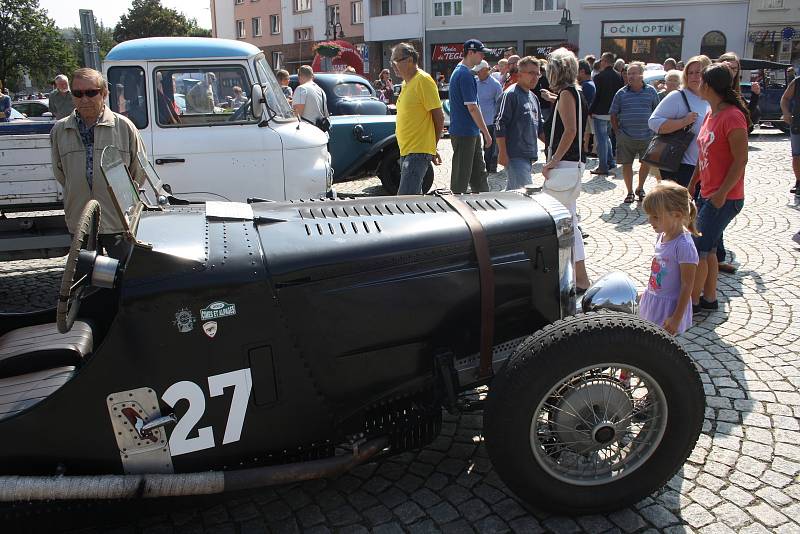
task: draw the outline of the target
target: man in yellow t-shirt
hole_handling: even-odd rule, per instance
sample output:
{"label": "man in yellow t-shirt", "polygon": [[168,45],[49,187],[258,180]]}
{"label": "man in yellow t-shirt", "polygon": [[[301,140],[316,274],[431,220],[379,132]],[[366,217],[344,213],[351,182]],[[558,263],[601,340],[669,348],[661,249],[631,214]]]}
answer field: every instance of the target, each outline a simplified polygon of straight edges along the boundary
{"label": "man in yellow t-shirt", "polygon": [[437,151],[437,144],[443,129],[444,117],[436,83],[429,74],[418,68],[418,53],[413,46],[407,43],[400,43],[392,49],[391,60],[395,70],[403,80],[403,87],[396,104],[397,111],[396,134],[401,156],[401,178],[397,195],[413,195],[422,193],[422,182],[431,162],[437,165],[442,163]]}

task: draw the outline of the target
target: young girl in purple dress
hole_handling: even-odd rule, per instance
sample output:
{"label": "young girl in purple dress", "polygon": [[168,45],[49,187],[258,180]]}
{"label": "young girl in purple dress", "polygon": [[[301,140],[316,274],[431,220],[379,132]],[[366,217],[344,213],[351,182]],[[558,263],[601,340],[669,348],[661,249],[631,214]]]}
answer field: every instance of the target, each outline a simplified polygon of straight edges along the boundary
{"label": "young girl in purple dress", "polygon": [[691,293],[699,258],[692,237],[697,234],[695,223],[697,211],[687,189],[672,181],[662,181],[644,198],[643,207],[653,228],[658,235],[655,245],[655,250],[651,265],[651,274],[647,287],[640,300],[639,311],[640,316],[662,327],[672,335],[680,334],[688,329],[692,323]]}

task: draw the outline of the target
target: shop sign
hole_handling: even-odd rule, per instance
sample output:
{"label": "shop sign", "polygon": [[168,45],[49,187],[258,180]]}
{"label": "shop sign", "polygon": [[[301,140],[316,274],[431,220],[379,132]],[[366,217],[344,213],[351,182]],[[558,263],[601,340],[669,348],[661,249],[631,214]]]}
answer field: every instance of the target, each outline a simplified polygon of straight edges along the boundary
{"label": "shop sign", "polygon": [[681,36],[683,32],[683,20],[670,20],[666,21],[627,21],[603,22],[603,37],[610,38],[643,37],[670,36]]}
{"label": "shop sign", "polygon": [[441,44],[433,47],[433,57],[431,57],[431,61],[461,61],[464,57],[464,43],[460,44]]}

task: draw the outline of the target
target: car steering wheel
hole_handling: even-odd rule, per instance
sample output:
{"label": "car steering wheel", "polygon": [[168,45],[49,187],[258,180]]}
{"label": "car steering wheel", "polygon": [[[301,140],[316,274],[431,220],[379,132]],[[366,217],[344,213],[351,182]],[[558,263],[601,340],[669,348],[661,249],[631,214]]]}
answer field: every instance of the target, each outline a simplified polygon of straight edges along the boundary
{"label": "car steering wheel", "polygon": [[68,255],[57,302],[57,325],[59,333],[66,333],[70,331],[77,316],[81,299],[90,280],[90,274],[86,273],[76,280],[78,259],[81,250],[96,251],[97,249],[101,211],[100,204],[92,198],[86,205],[81,213]]}

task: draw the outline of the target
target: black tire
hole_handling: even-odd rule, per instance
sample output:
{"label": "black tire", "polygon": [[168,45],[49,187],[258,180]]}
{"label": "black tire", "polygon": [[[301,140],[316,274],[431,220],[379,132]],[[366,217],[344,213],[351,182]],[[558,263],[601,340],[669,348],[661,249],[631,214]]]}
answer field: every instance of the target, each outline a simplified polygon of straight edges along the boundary
{"label": "black tire", "polygon": [[[638,502],[660,488],[680,469],[696,443],[703,424],[705,402],[703,386],[693,362],[677,342],[662,330],[636,316],[607,311],[579,315],[548,325],[525,341],[491,383],[484,421],[488,453],[501,479],[523,500],[535,507],[575,515],[607,512]],[[614,446],[631,448],[624,456],[617,453],[616,459],[630,471],[621,476],[601,460],[593,465],[608,468],[606,480],[598,480],[598,474],[578,480],[590,457],[574,450],[591,442],[591,436],[603,437],[609,448],[600,451],[614,451]],[[601,434],[600,411],[594,392],[607,392],[604,416],[607,421],[623,416],[609,415],[610,399],[626,399],[630,409],[618,426],[626,432]],[[634,369],[651,387],[644,397],[629,383],[614,378],[613,368],[603,364],[618,364],[623,368]],[[574,430],[560,423],[569,420],[570,401],[582,400],[588,412],[580,404],[571,420],[577,424]],[[587,414],[594,418],[592,430],[577,434],[579,426]],[[575,460],[578,475],[560,470],[568,466],[557,463],[565,458]],[[637,434],[628,439],[630,429],[637,429]],[[581,436],[581,441],[569,441],[575,436]]]}
{"label": "black tire", "polygon": [[[399,160],[400,156],[398,151],[394,150],[386,153],[380,164],[378,171],[378,176],[386,193],[390,195],[396,195],[400,184],[400,176],[401,172]],[[433,165],[429,164],[428,170],[423,178],[422,193],[425,194],[430,191],[433,183],[434,173]]]}

